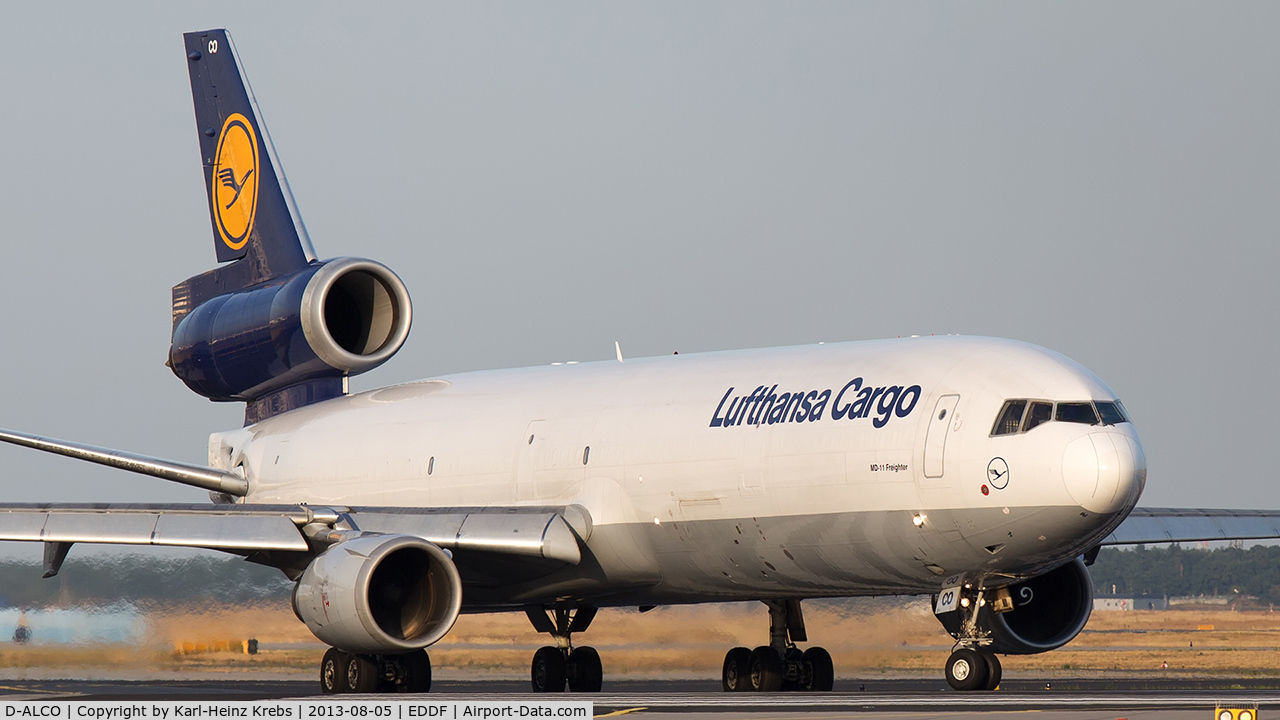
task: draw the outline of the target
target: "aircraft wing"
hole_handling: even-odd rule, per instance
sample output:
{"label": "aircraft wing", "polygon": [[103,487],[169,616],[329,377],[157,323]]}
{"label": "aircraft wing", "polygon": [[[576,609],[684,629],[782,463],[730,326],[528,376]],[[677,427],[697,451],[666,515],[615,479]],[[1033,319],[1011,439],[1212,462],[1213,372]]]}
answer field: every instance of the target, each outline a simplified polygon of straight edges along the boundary
{"label": "aircraft wing", "polygon": [[1159,544],[1182,542],[1280,538],[1280,511],[1268,510],[1196,509],[1172,508],[1135,508],[1114,532],[1103,540],[1102,545]]}
{"label": "aircraft wing", "polygon": [[576,566],[582,558],[578,540],[590,537],[591,516],[580,506],[542,507],[401,508],[397,507],[332,508],[303,505],[233,504],[0,504],[0,540],[46,542],[46,574],[55,574],[71,544],[76,542],[192,547],[218,550],[244,555],[259,553],[315,553],[334,543],[366,533],[414,535],[452,552],[540,559]]}

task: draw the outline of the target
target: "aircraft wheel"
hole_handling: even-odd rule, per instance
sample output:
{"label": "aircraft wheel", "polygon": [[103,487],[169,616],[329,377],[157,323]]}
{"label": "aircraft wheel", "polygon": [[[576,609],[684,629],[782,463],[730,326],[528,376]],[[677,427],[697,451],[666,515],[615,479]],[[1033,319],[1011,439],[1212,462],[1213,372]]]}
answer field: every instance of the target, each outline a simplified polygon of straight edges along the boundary
{"label": "aircraft wheel", "polygon": [[322,693],[327,694],[334,694],[344,692],[343,675],[348,657],[346,653],[330,646],[323,657],[320,670],[320,682]]}
{"label": "aircraft wheel", "polygon": [[566,682],[566,662],[563,654],[558,647],[546,646],[536,651],[531,666],[531,680],[532,692],[543,693],[564,692]]}
{"label": "aircraft wheel", "polygon": [[981,653],[987,665],[988,677],[983,689],[993,691],[997,689],[1002,678],[1002,667],[1000,662],[994,653],[984,651]]}
{"label": "aircraft wheel", "polygon": [[430,659],[426,650],[418,650],[400,656],[405,675],[403,681],[396,689],[401,692],[412,693],[429,693],[432,679],[432,671]]}
{"label": "aircraft wheel", "polygon": [[345,665],[346,670],[342,678],[345,683],[343,688],[344,692],[355,693],[374,693],[379,690],[379,686],[376,665],[371,661],[360,655],[348,655]]}
{"label": "aircraft wheel", "polygon": [[593,647],[579,647],[573,649],[569,656],[567,668],[568,685],[571,692],[600,692],[602,685],[602,663],[598,652]]}
{"label": "aircraft wheel", "polygon": [[971,691],[984,687],[987,680],[988,668],[987,663],[982,654],[974,650],[963,648],[952,653],[948,659],[945,670],[946,679],[950,687],[959,691]]}
{"label": "aircraft wheel", "polygon": [[760,646],[750,653],[748,679],[751,689],[755,691],[766,692],[775,692],[781,690],[783,679],[783,663],[777,652],[772,647],[766,646]]}
{"label": "aircraft wheel", "polygon": [[828,652],[823,647],[811,647],[804,652],[801,659],[802,674],[801,679],[801,689],[811,691],[830,692],[833,687],[834,677],[833,662]]}
{"label": "aircraft wheel", "polygon": [[751,651],[744,647],[735,647],[726,654],[722,670],[722,687],[725,692],[737,692],[746,691],[751,689],[749,678],[749,666]]}

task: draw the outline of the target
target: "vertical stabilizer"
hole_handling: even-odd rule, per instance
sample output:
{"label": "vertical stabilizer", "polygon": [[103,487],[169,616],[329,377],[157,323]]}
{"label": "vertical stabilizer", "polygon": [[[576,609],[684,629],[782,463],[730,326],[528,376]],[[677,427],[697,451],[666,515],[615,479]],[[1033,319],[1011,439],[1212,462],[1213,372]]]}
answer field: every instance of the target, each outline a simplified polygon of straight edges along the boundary
{"label": "vertical stabilizer", "polygon": [[250,282],[259,282],[298,270],[316,258],[229,34],[221,29],[184,34],[193,98],[216,252],[218,263],[245,259],[248,272],[236,273]]}

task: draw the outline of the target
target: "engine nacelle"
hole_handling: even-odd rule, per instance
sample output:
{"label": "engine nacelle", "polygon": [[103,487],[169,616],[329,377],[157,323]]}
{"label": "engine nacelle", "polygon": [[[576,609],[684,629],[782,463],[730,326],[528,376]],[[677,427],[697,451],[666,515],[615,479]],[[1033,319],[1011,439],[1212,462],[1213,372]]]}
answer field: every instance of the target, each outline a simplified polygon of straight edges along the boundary
{"label": "engine nacelle", "polygon": [[[1084,628],[1091,614],[1093,600],[1091,580],[1087,568],[1078,557],[1072,562],[1051,571],[1008,586],[1013,603],[1013,610],[1005,613],[993,613],[993,592],[986,593],[987,603],[979,610],[978,623],[980,630],[989,632],[993,642],[989,647],[991,651],[1003,654],[1034,654],[1057,649],[1071,640]],[[962,620],[960,610],[936,616],[953,637],[958,637]]]}
{"label": "engine nacelle", "polygon": [[444,550],[422,539],[403,535],[370,535],[338,543],[316,557],[306,569],[293,591],[294,611],[319,640],[346,651],[373,654],[399,654],[436,643],[451,629],[461,609],[462,587],[458,571]]}
{"label": "engine nacelle", "polygon": [[211,297],[183,316],[174,329],[169,358],[171,369],[192,391],[214,400],[253,400],[274,391],[309,380],[362,373],[384,363],[403,345],[411,326],[411,304],[408,291],[398,276],[379,262],[355,258],[340,258],[310,265],[302,270],[249,288]]}

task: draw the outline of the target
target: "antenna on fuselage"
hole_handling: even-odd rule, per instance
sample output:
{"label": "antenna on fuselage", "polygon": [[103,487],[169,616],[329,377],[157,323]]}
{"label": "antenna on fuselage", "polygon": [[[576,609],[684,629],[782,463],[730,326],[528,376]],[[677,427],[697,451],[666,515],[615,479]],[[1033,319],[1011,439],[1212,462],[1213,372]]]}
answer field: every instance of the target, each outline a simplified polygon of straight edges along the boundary
{"label": "antenna on fuselage", "polygon": [[624,362],[624,360],[619,341],[615,341],[615,348],[617,361],[620,363]]}

